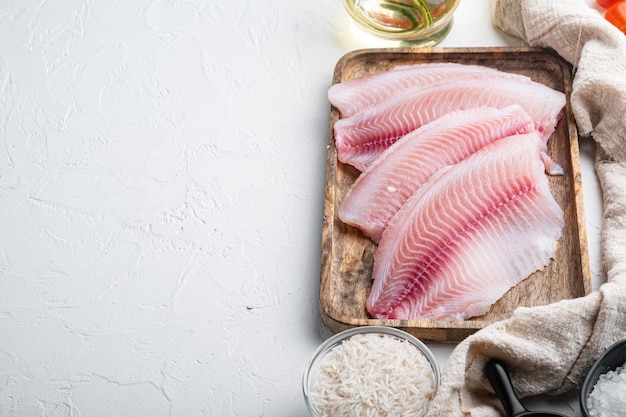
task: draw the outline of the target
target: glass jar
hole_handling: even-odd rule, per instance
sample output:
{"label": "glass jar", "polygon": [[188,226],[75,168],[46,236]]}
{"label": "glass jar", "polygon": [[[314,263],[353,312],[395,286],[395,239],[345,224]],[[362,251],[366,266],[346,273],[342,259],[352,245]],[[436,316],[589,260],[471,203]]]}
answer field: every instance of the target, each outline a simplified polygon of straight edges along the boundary
{"label": "glass jar", "polygon": [[385,39],[408,42],[415,46],[431,46],[437,44],[448,34],[453,22],[453,14],[461,0],[342,0],[345,8],[351,17],[358,26],[368,32]]}

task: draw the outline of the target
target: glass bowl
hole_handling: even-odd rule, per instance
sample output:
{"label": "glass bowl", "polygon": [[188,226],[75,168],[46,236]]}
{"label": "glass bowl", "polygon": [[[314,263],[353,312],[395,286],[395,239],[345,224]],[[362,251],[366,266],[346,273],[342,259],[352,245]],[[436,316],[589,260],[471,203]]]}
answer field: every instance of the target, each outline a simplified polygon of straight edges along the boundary
{"label": "glass bowl", "polygon": [[342,0],[344,7],[358,27],[383,39],[409,42],[414,46],[432,46],[440,42],[450,31],[453,21],[453,15],[461,0]]}
{"label": "glass bowl", "polygon": [[[427,346],[411,334],[395,328],[383,326],[361,326],[344,331],[333,336],[320,345],[310,358],[303,375],[303,391],[306,404],[312,417],[340,416],[342,407],[361,408],[360,415],[385,415],[390,407],[396,406],[414,408],[408,415],[402,407],[401,414],[420,417],[425,414],[439,386],[440,380],[440,369],[436,358]],[[366,414],[374,409],[381,411],[373,414]]]}

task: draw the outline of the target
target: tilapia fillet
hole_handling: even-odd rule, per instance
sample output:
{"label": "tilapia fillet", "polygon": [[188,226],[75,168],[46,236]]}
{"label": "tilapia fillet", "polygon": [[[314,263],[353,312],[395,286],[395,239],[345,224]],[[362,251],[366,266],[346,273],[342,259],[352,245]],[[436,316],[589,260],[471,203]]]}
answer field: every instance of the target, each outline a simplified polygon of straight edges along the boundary
{"label": "tilapia fillet", "polygon": [[546,266],[554,255],[564,224],[563,211],[551,194],[540,153],[543,141],[535,132],[501,139],[483,148],[459,163],[440,170],[409,199],[391,220],[384,232],[375,256],[373,272],[373,287],[366,303],[369,314],[374,318],[458,320],[484,314],[504,293],[534,272]]}
{"label": "tilapia fillet", "polygon": [[450,113],[404,136],[379,156],[365,171],[361,173],[344,198],[338,212],[339,218],[345,223],[359,228],[377,244],[389,221],[409,197],[436,172],[445,166],[457,163],[484,146],[502,138],[517,134],[534,131],[534,123],[528,114],[517,104],[503,109],[485,108],[474,108]]}
{"label": "tilapia fillet", "polygon": [[334,136],[339,160],[353,166],[362,171],[370,164],[386,149],[404,135],[452,111],[462,110],[474,107],[487,107],[502,108],[518,103],[531,117],[546,144],[563,114],[565,103],[565,95],[540,83],[535,82],[523,77],[501,77],[469,74],[468,76],[432,83],[411,93],[387,100],[362,112],[337,120],[334,125]]}
{"label": "tilapia fillet", "polygon": [[339,111],[341,117],[346,117],[380,103],[391,97],[408,93],[435,81],[446,80],[456,77],[466,76],[470,74],[493,74],[497,71],[499,76],[508,74],[489,67],[456,63],[442,62],[444,63],[429,63],[400,66],[387,71],[366,75],[334,84],[328,89],[328,99]]}

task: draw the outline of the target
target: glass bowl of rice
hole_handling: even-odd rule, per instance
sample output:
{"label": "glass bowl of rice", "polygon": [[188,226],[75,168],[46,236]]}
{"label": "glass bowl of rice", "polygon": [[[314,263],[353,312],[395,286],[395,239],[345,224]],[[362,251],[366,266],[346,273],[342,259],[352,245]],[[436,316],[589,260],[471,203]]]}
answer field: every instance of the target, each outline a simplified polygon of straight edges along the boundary
{"label": "glass bowl of rice", "polygon": [[599,357],[591,368],[584,381],[580,391],[580,404],[582,413],[586,417],[613,416],[623,416],[626,409],[626,339],[617,342],[612,345]]}
{"label": "glass bowl of rice", "polygon": [[406,332],[395,328],[382,326],[363,326],[350,329],[334,335],[321,344],[311,357],[303,375],[303,389],[305,401],[310,413],[314,417],[368,416],[372,417],[401,416],[410,415],[416,417],[425,416],[439,386],[440,378],[440,369],[436,359],[427,346],[418,339]]}

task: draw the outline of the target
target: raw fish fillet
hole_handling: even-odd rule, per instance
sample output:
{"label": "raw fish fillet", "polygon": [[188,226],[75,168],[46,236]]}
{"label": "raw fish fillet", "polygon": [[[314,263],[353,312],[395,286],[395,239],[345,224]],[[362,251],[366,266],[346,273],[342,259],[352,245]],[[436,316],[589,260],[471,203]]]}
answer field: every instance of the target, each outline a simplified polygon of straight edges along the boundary
{"label": "raw fish fillet", "polygon": [[[443,62],[445,63],[431,63],[408,65],[396,67],[388,71],[366,75],[339,83],[333,84],[328,91],[328,99],[340,112],[341,117],[346,117],[379,103],[391,97],[407,93],[435,81],[462,76],[472,73],[485,74],[491,74],[499,70],[483,66]],[[498,72],[500,77],[509,73]]]}
{"label": "raw fish fillet", "polygon": [[441,170],[416,192],[395,215],[384,232],[375,256],[373,274],[373,287],[366,303],[367,310],[374,318],[456,320],[484,314],[506,291],[536,271],[544,267],[554,255],[564,224],[563,212],[551,193],[539,154],[543,142],[535,132],[501,139],[483,148],[465,160]]}
{"label": "raw fish fillet", "polygon": [[340,161],[352,165],[362,171],[371,163],[387,148],[404,135],[452,111],[484,106],[498,108],[519,104],[531,117],[546,143],[563,114],[565,103],[565,95],[542,84],[531,81],[523,77],[501,77],[478,75],[470,75],[465,77],[436,82],[409,94],[387,100],[362,112],[337,120],[334,125],[335,143]]}
{"label": "raw fish fillet", "polygon": [[344,198],[338,212],[339,217],[343,222],[359,228],[377,244],[383,231],[390,219],[411,195],[434,173],[445,166],[455,164],[484,146],[499,139],[516,134],[534,131],[533,121],[518,104],[501,109],[485,108],[475,108],[450,113],[406,135],[381,154],[357,179]]}

